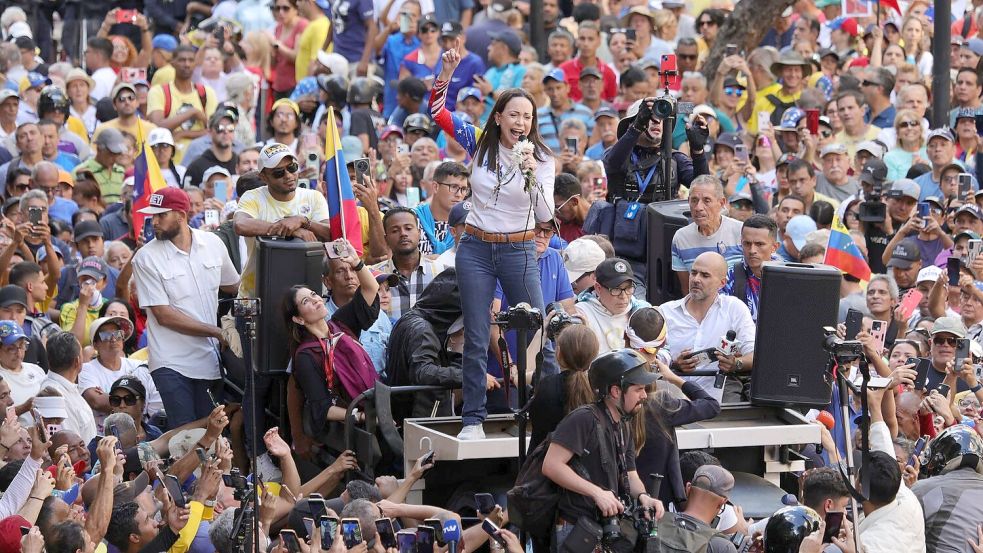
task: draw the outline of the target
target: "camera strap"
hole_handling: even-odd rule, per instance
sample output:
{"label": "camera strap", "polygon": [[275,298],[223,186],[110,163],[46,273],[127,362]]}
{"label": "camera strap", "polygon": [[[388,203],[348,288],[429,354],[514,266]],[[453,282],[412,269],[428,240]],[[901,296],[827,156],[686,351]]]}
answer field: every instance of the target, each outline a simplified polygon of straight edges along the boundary
{"label": "camera strap", "polygon": [[[609,411],[603,404],[592,404],[590,407],[596,411],[599,410],[603,412],[608,422],[617,427],[618,431],[615,433],[616,455],[616,463],[618,474],[618,490],[615,490],[615,494],[620,498],[623,492],[626,497],[630,497],[630,486],[627,475],[626,442],[624,435],[624,422],[615,422]],[[601,456],[602,465],[606,464],[606,459],[605,444],[600,442],[602,438],[606,440],[607,431],[605,425],[602,421],[597,421],[603,423],[599,425],[600,432],[599,436],[599,452]]]}
{"label": "camera strap", "polygon": [[[644,193],[650,184],[655,174],[659,164],[658,164],[657,160],[649,169],[648,173],[643,180],[641,175],[641,171],[636,170],[635,173],[638,186],[638,193],[633,203],[637,203]],[[632,165],[637,167],[639,163],[638,157],[636,153],[632,152],[631,157]]]}

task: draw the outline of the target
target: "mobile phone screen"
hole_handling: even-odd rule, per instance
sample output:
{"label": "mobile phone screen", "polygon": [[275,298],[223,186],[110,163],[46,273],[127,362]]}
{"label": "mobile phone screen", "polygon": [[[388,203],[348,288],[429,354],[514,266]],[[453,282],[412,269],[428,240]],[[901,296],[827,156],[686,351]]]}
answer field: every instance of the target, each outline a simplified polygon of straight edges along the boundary
{"label": "mobile phone screen", "polygon": [[352,549],[357,545],[363,541],[359,521],[358,519],[342,519],[342,536],[347,549]]}
{"label": "mobile phone screen", "polygon": [[337,531],[338,519],[334,517],[322,516],[319,519],[319,523],[321,538],[321,548],[327,550],[332,547],[334,538]]}
{"label": "mobile phone screen", "polygon": [[844,514],[843,512],[827,512],[825,518],[826,526],[823,539],[823,543],[832,543],[832,537],[838,536],[841,527]]}
{"label": "mobile phone screen", "polygon": [[181,508],[185,508],[186,503],[181,486],[176,477],[172,475],[165,475],[164,482],[165,486],[169,494],[177,507]]}
{"label": "mobile phone screen", "polygon": [[432,553],[435,540],[435,530],[429,526],[422,525],[417,527],[416,536],[416,553]]}
{"label": "mobile phone screen", "polygon": [[397,544],[394,527],[391,519],[387,518],[380,518],[375,521],[376,529],[383,547],[387,549],[396,547]]}

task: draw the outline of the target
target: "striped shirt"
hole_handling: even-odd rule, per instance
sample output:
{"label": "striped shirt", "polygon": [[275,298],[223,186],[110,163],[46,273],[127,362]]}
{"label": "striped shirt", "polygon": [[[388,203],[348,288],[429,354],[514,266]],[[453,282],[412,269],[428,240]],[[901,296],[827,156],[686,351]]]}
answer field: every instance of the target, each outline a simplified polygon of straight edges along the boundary
{"label": "striped shirt", "polygon": [[419,266],[410,274],[409,278],[403,276],[395,266],[391,259],[375,265],[372,269],[381,273],[391,273],[399,276],[399,283],[394,287],[390,288],[392,298],[390,304],[389,315],[393,322],[397,320],[414,306],[419,296],[435,277],[445,269],[443,265],[427,258],[421,254]]}
{"label": "striped shirt", "polygon": [[541,107],[537,111],[537,116],[540,134],[544,143],[555,152],[561,152],[559,133],[559,128],[565,120],[573,118],[581,120],[587,126],[587,136],[591,135],[594,123],[593,118],[593,112],[583,104],[571,102],[571,107],[563,112],[558,114],[553,112],[550,106]]}
{"label": "striped shirt", "polygon": [[696,224],[692,223],[678,230],[673,237],[671,249],[672,255],[672,271],[689,271],[697,257],[704,252],[716,252],[720,254],[727,260],[728,266],[732,266],[744,259],[741,247],[741,232],[743,223],[737,220],[722,215],[720,227],[711,236],[705,236],[699,232]]}

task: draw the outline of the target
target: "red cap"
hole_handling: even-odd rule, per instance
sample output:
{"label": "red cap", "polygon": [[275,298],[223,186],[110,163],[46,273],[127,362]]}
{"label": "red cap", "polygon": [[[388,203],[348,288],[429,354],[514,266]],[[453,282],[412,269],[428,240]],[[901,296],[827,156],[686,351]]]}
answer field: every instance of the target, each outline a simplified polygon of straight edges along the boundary
{"label": "red cap", "polygon": [[141,209],[137,212],[148,215],[152,215],[172,211],[178,211],[186,213],[190,212],[190,199],[184,191],[178,188],[167,186],[151,194],[149,201],[149,206]]}
{"label": "red cap", "polygon": [[859,32],[858,25],[856,20],[852,18],[847,18],[843,20],[840,28],[851,36],[854,37],[858,36]]}
{"label": "red cap", "polygon": [[14,553],[18,553],[22,550],[21,545],[22,537],[20,528],[31,528],[32,524],[20,515],[12,515],[0,521],[0,551]]}

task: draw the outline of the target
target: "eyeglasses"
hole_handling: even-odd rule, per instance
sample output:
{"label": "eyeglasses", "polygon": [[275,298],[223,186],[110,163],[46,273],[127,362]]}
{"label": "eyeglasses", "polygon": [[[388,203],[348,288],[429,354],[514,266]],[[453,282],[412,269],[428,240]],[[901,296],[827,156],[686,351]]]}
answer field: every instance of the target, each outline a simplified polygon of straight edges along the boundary
{"label": "eyeglasses", "polygon": [[109,402],[112,407],[119,407],[124,401],[127,406],[133,406],[137,404],[138,398],[134,395],[128,394],[124,396],[110,395],[109,398]]}
{"label": "eyeglasses", "polygon": [[234,132],[236,128],[234,125],[218,125],[214,127],[215,132],[222,133]]}
{"label": "eyeglasses", "polygon": [[276,179],[283,178],[286,174],[288,172],[292,174],[297,173],[299,169],[299,166],[297,162],[292,162],[283,168],[277,168],[271,170],[271,175]]}
{"label": "eyeglasses", "polygon": [[276,6],[273,6],[272,9],[274,11],[286,12],[292,9],[292,6],[286,5],[280,5]]}
{"label": "eyeglasses", "polygon": [[286,119],[297,116],[290,108],[286,110],[278,111],[273,114],[273,117],[282,119]]}
{"label": "eyeglasses", "polygon": [[913,128],[918,127],[920,126],[920,122],[914,121],[903,121],[898,123],[898,128]]}
{"label": "eyeglasses", "polygon": [[959,339],[954,337],[950,337],[935,336],[933,339],[933,345],[948,345],[952,347],[957,347]]}
{"label": "eyeglasses", "polygon": [[621,288],[607,288],[608,292],[615,297],[620,297],[626,294],[631,295],[635,292],[635,287],[634,282],[628,286]]}
{"label": "eyeglasses", "polygon": [[121,341],[124,336],[124,332],[121,330],[114,331],[104,331],[98,332],[98,337],[100,341],[105,342],[116,340],[117,341]]}
{"label": "eyeglasses", "polygon": [[862,82],[862,86],[880,86],[879,83],[867,80],[863,80]]}
{"label": "eyeglasses", "polygon": [[552,236],[555,232],[554,228],[550,227],[539,227],[537,226],[534,231],[535,236],[539,236],[548,237]]}
{"label": "eyeglasses", "polygon": [[16,190],[25,191],[29,190],[31,184],[27,183],[22,183],[24,184],[14,184],[13,187]]}
{"label": "eyeglasses", "polygon": [[678,59],[689,60],[695,60],[698,58],[698,54],[681,54],[677,52],[677,55],[676,53]]}
{"label": "eyeglasses", "polygon": [[957,403],[961,407],[968,407],[972,406],[978,408],[980,407],[980,403],[977,400],[969,398],[963,398]]}
{"label": "eyeglasses", "polygon": [[715,26],[716,24],[714,21],[710,20],[702,20],[698,22],[698,26],[702,28],[702,27],[707,26]]}
{"label": "eyeglasses", "polygon": [[740,88],[734,87],[725,87],[724,90],[725,95],[730,96],[735,96],[739,98],[743,96],[744,90]]}
{"label": "eyeglasses", "polygon": [[38,188],[44,191],[48,196],[52,196],[53,195],[57,192],[58,188],[58,186],[50,187],[39,186]]}
{"label": "eyeglasses", "polygon": [[437,184],[443,186],[447,187],[450,191],[456,195],[467,195],[470,189],[469,186],[457,186],[451,183],[437,182]]}

